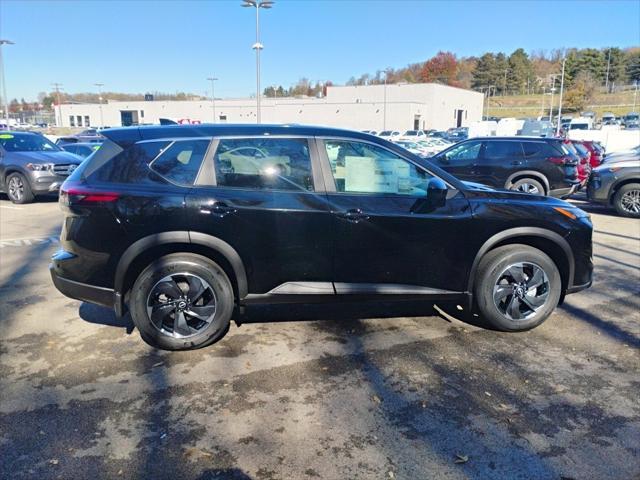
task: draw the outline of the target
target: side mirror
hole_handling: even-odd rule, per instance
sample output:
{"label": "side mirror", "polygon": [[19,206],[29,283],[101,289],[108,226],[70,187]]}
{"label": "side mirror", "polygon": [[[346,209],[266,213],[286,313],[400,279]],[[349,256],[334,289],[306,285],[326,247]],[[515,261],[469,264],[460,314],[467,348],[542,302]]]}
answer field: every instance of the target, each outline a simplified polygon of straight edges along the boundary
{"label": "side mirror", "polygon": [[430,179],[427,186],[427,199],[430,206],[434,208],[439,208],[445,206],[448,188],[445,182],[439,178],[435,177]]}

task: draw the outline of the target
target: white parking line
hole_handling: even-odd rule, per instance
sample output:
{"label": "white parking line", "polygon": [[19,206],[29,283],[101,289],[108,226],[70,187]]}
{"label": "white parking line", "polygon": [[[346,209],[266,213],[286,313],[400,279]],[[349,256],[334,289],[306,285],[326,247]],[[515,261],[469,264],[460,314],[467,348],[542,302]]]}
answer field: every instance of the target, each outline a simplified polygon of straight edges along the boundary
{"label": "white parking line", "polygon": [[17,210],[21,210],[24,208],[20,207],[10,206],[0,205],[0,208],[9,209]]}
{"label": "white parking line", "polygon": [[58,237],[51,236],[49,237],[25,238],[17,239],[0,239],[0,249],[14,247],[22,247],[45,244],[48,243],[58,243],[59,241]]}

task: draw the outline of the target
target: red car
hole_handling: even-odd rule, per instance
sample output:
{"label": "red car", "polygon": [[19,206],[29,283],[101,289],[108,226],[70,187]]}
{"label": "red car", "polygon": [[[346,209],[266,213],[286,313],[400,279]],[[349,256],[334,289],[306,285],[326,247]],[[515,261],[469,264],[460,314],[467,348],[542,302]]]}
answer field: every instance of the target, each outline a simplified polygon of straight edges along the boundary
{"label": "red car", "polygon": [[577,166],[578,179],[581,183],[581,187],[585,185],[591,172],[591,162],[590,164],[591,153],[583,143],[582,141],[572,140],[566,140],[565,142],[568,149],[580,159]]}
{"label": "red car", "polygon": [[604,154],[604,150],[602,146],[598,143],[594,141],[581,141],[582,145],[591,153],[590,160],[590,164],[592,169],[598,167],[602,163]]}

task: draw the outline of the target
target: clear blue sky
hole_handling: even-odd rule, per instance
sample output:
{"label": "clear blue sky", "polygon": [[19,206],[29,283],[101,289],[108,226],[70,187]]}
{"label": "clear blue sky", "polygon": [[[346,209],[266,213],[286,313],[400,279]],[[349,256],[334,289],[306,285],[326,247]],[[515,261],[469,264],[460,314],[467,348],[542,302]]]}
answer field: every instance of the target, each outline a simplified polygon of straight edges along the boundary
{"label": "clear blue sky", "polygon": [[[52,82],[62,82],[66,92],[92,91],[96,82],[106,83],[105,90],[124,92],[181,91],[204,94],[209,88],[206,78],[212,74],[218,77],[216,96],[247,96],[255,91],[255,58],[251,46],[255,40],[255,11],[240,7],[240,0],[145,1],[35,1],[0,0],[0,37],[12,40],[17,44],[3,48],[9,98],[35,99],[38,92],[50,90]],[[344,83],[350,76],[425,60],[441,50],[449,50],[460,56],[479,55],[486,51],[504,51],[508,53],[519,47],[526,50],[577,47],[640,46],[640,1],[564,1],[542,2],[508,1],[457,1],[445,2],[417,1],[277,0],[273,10],[261,10],[261,41],[265,46],[262,56],[262,84],[292,85],[300,77]]]}

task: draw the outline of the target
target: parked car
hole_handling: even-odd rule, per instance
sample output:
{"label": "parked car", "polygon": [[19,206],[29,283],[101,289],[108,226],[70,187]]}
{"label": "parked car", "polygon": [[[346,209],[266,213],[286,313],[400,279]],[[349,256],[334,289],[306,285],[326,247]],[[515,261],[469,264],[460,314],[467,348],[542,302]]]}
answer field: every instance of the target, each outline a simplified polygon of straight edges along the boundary
{"label": "parked car", "polygon": [[617,124],[616,118],[615,114],[614,114],[610,112],[606,112],[602,115],[601,119],[602,125],[613,125]]}
{"label": "parked car", "polygon": [[640,155],[640,144],[630,149],[621,150],[609,153],[605,155],[603,159],[603,163],[612,163],[621,160],[627,160],[627,157],[631,156]]}
{"label": "parked car", "polygon": [[622,121],[625,128],[629,128],[629,124],[633,125],[638,123],[639,121],[640,123],[640,114],[636,112],[630,112],[624,116]]}
{"label": "parked car", "polygon": [[551,122],[547,121],[535,121],[529,120],[524,122],[522,128],[517,135],[526,136],[549,137],[553,137],[555,134],[555,130]]}
{"label": "parked car", "polygon": [[606,163],[594,169],[590,178],[587,188],[587,195],[590,201],[614,207],[618,214],[627,217],[640,218],[640,156],[636,156],[625,161],[617,162],[612,164]]}
{"label": "parked car", "polygon": [[590,175],[591,171],[590,159],[591,155],[590,151],[585,147],[581,141],[573,140],[566,142],[568,146],[572,146],[576,154],[579,158],[578,166],[578,179],[580,182],[580,188],[586,185]]}
{"label": "parked car", "polygon": [[601,144],[595,141],[589,140],[583,140],[582,145],[589,150],[590,154],[590,164],[592,168],[596,168],[602,163],[604,155],[604,149]]}
{"label": "parked car", "polygon": [[55,287],[70,297],[115,308],[117,316],[128,310],[143,339],[156,347],[174,350],[201,348],[225,336],[232,314],[250,303],[331,301],[350,299],[405,300],[409,298],[450,300],[475,310],[494,328],[510,331],[530,330],[544,321],[564,296],[592,285],[592,226],[588,214],[561,200],[468,185],[434,165],[389,142],[359,132],[328,128],[288,125],[205,125],[127,128],[105,131],[106,142],[64,184],[59,201],[65,215],[60,241],[62,249],[53,256],[50,269]]}
{"label": "parked car", "polygon": [[399,138],[401,135],[399,131],[391,130],[385,130],[378,133],[378,136],[387,140],[393,140]]}
{"label": "parked car", "polygon": [[417,142],[401,139],[394,142],[404,148],[410,152],[421,157],[425,158],[430,156],[431,151],[426,148]]}
{"label": "parked car", "polygon": [[477,182],[496,188],[504,188],[537,195],[548,195],[556,197],[566,197],[575,192],[580,186],[577,169],[578,157],[572,152],[568,150],[562,139],[548,138],[503,137],[487,137],[466,140],[437,154],[432,160],[442,168],[460,179]]}
{"label": "parked car", "polygon": [[426,133],[422,130],[406,130],[402,136],[405,139],[414,141],[419,139],[426,138]]}
{"label": "parked car", "polygon": [[593,119],[588,117],[580,117],[576,118],[572,118],[568,126],[568,130],[589,130],[593,129]]}
{"label": "parked car", "polygon": [[82,161],[80,157],[64,151],[41,135],[36,133],[8,131],[0,134],[0,192],[4,192],[13,203],[19,204],[30,203],[38,196],[57,192],[63,182],[75,169]]}
{"label": "parked car", "polygon": [[361,132],[366,133],[372,135],[377,135],[377,132],[374,130],[364,130]]}
{"label": "parked car", "polygon": [[62,136],[57,139],[56,142],[57,145],[62,145],[72,143],[101,143],[104,139],[97,129],[90,129],[82,131],[78,134],[74,135]]}
{"label": "parked car", "polygon": [[81,157],[86,158],[100,148],[101,143],[96,142],[94,143],[73,143],[65,144],[61,145],[61,148],[66,151],[72,153]]}

